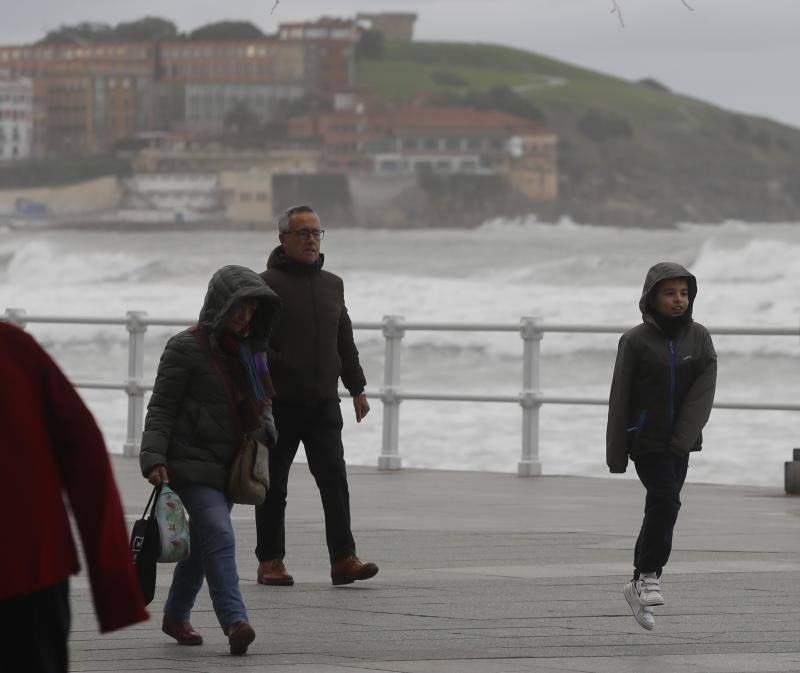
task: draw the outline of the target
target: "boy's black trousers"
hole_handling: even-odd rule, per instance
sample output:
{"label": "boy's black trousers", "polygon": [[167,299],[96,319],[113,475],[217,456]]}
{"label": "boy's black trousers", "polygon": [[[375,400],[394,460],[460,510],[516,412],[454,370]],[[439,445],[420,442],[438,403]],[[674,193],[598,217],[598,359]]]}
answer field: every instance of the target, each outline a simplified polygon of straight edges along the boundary
{"label": "boy's black trousers", "polygon": [[634,551],[634,579],[638,579],[640,574],[655,572],[659,577],[668,560],[672,547],[673,531],[681,505],[680,493],[686,477],[689,459],[688,454],[682,456],[672,452],[664,451],[639,456],[634,461],[636,471],[647,492],[643,520]]}
{"label": "boy's black trousers", "polygon": [[324,512],[327,545],[331,564],[355,553],[355,543],[351,532],[349,494],[341,434],[343,423],[339,400],[333,399],[313,404],[293,404],[276,401],[273,405],[273,413],[278,433],[278,442],[269,455],[270,487],[265,503],[256,507],[257,546],[256,555],[259,561],[283,559],[285,555],[285,515],[289,472],[301,440],[304,446],[309,467],[319,489]]}

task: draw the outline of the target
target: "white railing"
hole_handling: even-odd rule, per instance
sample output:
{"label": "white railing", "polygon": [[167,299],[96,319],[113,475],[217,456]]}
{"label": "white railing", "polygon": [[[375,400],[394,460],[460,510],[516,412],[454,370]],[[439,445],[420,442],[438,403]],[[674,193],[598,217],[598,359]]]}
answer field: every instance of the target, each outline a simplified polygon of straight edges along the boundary
{"label": "white railing", "polygon": [[[388,315],[380,322],[356,322],[353,329],[381,331],[385,340],[384,379],[379,392],[367,390],[368,395],[380,399],[383,404],[383,427],[381,452],[378,458],[378,468],[382,470],[397,470],[401,468],[399,445],[400,404],[404,400],[455,401],[507,403],[519,404],[522,410],[522,447],[518,470],[518,476],[536,476],[542,473],[539,457],[539,409],[544,404],[607,405],[607,398],[569,397],[543,394],[540,390],[540,343],[545,333],[564,333],[621,334],[630,326],[545,323],[538,317],[522,317],[519,324],[487,323],[446,323],[406,322],[402,316]],[[439,393],[405,390],[400,387],[402,341],[406,331],[491,332],[518,332],[523,341],[522,382],[520,393],[514,395]],[[128,377],[121,383],[78,381],[73,382],[77,388],[119,390],[125,391],[128,397],[127,437],[122,452],[128,456],[137,455],[143,426],[144,396],[154,385],[143,381],[144,337],[149,326],[166,326],[183,327],[192,323],[193,319],[169,319],[151,318],[143,311],[128,311],[125,318],[106,318],[29,315],[22,309],[7,308],[2,319],[23,328],[29,323],[123,325],[129,333]],[[800,337],[799,327],[718,327],[709,330],[715,335],[756,336],[785,336]],[[800,403],[776,401],[772,402],[753,401],[717,402],[713,406],[722,409],[800,411]]]}

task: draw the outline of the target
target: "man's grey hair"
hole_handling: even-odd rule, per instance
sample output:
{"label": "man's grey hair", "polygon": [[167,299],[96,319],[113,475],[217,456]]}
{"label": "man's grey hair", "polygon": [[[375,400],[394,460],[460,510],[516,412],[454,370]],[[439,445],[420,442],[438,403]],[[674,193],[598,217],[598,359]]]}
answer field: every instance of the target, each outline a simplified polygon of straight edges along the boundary
{"label": "man's grey hair", "polygon": [[291,230],[290,224],[291,218],[294,214],[305,212],[316,213],[310,205],[295,205],[285,210],[278,220],[278,231],[282,234],[289,233]]}

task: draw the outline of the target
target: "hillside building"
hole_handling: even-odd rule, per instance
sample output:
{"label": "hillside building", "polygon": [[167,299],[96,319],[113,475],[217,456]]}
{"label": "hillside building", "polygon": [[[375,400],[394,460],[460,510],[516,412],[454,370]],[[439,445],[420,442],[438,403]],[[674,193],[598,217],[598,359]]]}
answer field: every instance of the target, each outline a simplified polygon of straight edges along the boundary
{"label": "hillside building", "polygon": [[371,30],[374,30],[381,33],[386,40],[405,41],[413,41],[413,31],[417,16],[415,13],[357,13],[356,20],[359,25]]}
{"label": "hillside building", "polygon": [[321,149],[321,164],[325,170],[370,173],[381,176],[405,176],[427,171],[443,174],[478,173],[504,173],[520,191],[533,200],[556,199],[558,179],[556,134],[532,121],[501,112],[455,107],[416,107],[412,106],[367,108],[357,103],[355,108],[299,117],[289,120],[289,140],[300,142],[318,142]]}
{"label": "hillside building", "polygon": [[344,21],[320,21],[311,23],[280,24],[278,38],[283,45],[301,45],[303,49],[304,75],[303,79],[309,88],[309,93],[320,98],[331,99],[336,92],[353,87],[355,76],[355,46],[358,39],[358,29],[355,23]]}

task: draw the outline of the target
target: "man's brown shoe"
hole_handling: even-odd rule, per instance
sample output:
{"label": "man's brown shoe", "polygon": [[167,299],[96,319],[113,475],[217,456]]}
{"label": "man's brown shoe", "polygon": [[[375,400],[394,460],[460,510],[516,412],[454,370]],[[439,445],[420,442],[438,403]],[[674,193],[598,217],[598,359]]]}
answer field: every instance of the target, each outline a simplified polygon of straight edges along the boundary
{"label": "man's brown shoe", "polygon": [[202,637],[192,626],[190,622],[182,622],[168,618],[165,614],[162,623],[162,632],[175,639],[181,645],[186,645],[191,646],[198,645],[202,645],[203,641]]}
{"label": "man's brown shoe", "polygon": [[257,580],[259,584],[275,586],[290,586],[294,584],[293,578],[286,570],[283,560],[279,559],[262,561],[259,565],[257,573]]}
{"label": "man's brown shoe", "polygon": [[229,641],[230,651],[231,655],[242,655],[246,653],[249,645],[255,640],[255,633],[251,626],[246,622],[242,621],[238,621],[228,627],[226,632]]}
{"label": "man's brown shoe", "polygon": [[337,585],[350,584],[357,580],[365,580],[374,576],[378,573],[379,569],[375,563],[369,562],[364,563],[355,555],[351,555],[331,565],[331,579],[333,585]]}

